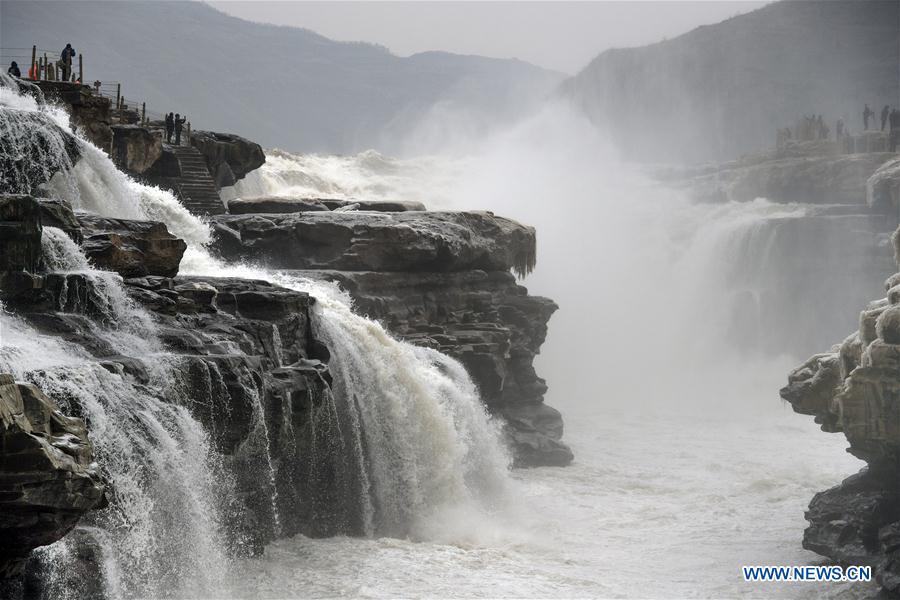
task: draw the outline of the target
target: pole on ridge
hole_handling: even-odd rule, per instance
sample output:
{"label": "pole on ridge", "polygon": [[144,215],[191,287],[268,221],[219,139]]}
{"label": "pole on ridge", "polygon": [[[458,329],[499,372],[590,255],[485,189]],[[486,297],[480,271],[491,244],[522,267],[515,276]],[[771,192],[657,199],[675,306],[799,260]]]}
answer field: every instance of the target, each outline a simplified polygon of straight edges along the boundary
{"label": "pole on ridge", "polygon": [[79,55],[79,71],[78,82],[82,85],[84,81],[83,76],[83,56],[80,52]]}
{"label": "pole on ridge", "polygon": [[121,83],[117,83],[116,102],[116,107],[118,110],[119,106],[120,100],[121,87]]}
{"label": "pole on ridge", "polygon": [[38,79],[37,66],[36,45],[33,45],[32,50],[31,60],[32,74],[32,79]]}

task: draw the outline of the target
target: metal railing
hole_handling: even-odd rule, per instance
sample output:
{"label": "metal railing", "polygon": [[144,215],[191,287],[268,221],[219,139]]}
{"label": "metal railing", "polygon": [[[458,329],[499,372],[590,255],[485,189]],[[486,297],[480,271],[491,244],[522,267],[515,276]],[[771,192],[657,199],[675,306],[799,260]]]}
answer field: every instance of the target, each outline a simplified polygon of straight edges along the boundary
{"label": "metal railing", "polygon": [[[84,81],[83,55],[79,53],[69,66],[70,72],[68,81],[77,82],[93,90],[94,95],[110,99],[112,108],[112,118],[119,123],[140,123],[141,125],[164,130],[165,114],[147,109],[147,103],[144,99],[126,98],[123,92],[121,81]],[[62,81],[63,67],[61,59],[53,59],[62,53],[39,48],[35,45],[30,48],[0,48],[0,63],[8,70],[12,61],[16,61],[23,78],[35,81]],[[187,121],[180,145],[190,145],[191,124]]]}
{"label": "metal railing", "polygon": [[[61,60],[61,51],[55,51],[44,49],[39,49],[36,45],[29,48],[0,48],[0,62],[7,70],[11,65],[12,60],[16,62],[23,78],[34,80],[55,81],[82,81],[83,73],[83,57],[80,53],[72,57],[67,65]],[[69,72],[68,77],[63,78],[67,68]]]}

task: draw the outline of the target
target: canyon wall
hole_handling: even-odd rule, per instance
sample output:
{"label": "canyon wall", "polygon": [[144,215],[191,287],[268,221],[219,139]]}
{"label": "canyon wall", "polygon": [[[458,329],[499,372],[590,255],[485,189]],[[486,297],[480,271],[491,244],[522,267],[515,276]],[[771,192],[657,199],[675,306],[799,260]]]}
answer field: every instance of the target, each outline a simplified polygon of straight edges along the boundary
{"label": "canyon wall", "polygon": [[[900,273],[888,277],[884,284],[884,296],[860,306],[857,330],[826,352],[816,354],[791,372],[781,395],[798,413],[813,416],[824,432],[842,433],[849,443],[849,452],[867,463],[866,467],[837,486],[816,494],[805,515],[810,524],[804,533],[803,546],[844,565],[869,565],[874,567],[877,581],[889,592],[900,592],[900,428],[900,277]],[[869,205],[875,210],[896,215],[900,207],[900,160],[894,158],[881,165],[869,179],[867,186]],[[893,251],[895,262],[900,256],[900,232],[899,228],[893,235]],[[840,285],[834,285],[831,294],[841,294]]]}

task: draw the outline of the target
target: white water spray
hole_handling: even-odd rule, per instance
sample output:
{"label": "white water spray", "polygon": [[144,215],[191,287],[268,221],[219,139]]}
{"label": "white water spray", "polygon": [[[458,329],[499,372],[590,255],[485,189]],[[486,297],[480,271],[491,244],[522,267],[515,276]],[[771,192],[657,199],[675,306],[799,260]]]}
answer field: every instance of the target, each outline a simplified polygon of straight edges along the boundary
{"label": "white water spray", "polygon": [[[56,167],[47,189],[71,203],[74,208],[107,217],[160,220],[190,245],[181,266],[185,274],[252,277],[311,292],[320,299],[315,326],[332,351],[336,386],[334,402],[353,424],[343,435],[353,439],[358,479],[366,481],[360,501],[366,505],[365,534],[428,537],[439,514],[469,506],[478,511],[493,510],[506,483],[508,461],[495,424],[489,420],[464,369],[452,360],[393,339],[382,327],[353,313],[346,298],[326,285],[241,266],[227,266],[211,257],[204,247],[209,240],[209,226],[189,213],[170,193],[135,182],[116,169],[105,154],[70,130],[66,121],[53,120],[57,129],[43,127],[62,144],[74,136],[81,159],[73,166]],[[97,364],[82,350],[36,332],[23,321],[4,316],[4,344],[0,351],[0,369],[35,382],[68,411],[84,415],[100,462],[112,485],[112,507],[90,518],[104,534],[98,536],[113,581],[106,582],[107,593],[129,597],[210,594],[227,565],[219,505],[231,492],[206,433],[188,411],[193,399],[177,395],[189,387],[178,382],[177,360],[154,347],[136,346],[152,378],[142,386]],[[157,338],[151,318],[127,299],[118,276],[94,270],[63,232],[48,228],[43,242],[49,266],[61,276],[84,277],[104,317],[94,331],[109,341],[142,334],[153,345]],[[13,107],[31,115],[37,128],[58,116],[16,94],[6,94],[0,104],[0,116],[8,118]],[[261,404],[254,421],[268,452],[269,439]],[[278,497],[272,476],[273,512]],[[62,588],[78,584],[67,579]]]}

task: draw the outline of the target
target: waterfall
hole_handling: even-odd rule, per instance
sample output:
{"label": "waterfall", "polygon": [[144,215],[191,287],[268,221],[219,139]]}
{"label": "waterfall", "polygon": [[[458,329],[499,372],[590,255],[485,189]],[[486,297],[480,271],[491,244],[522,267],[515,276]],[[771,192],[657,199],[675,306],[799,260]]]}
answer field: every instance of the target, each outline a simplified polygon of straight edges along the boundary
{"label": "waterfall", "polygon": [[[137,183],[118,170],[104,153],[71,130],[63,112],[0,87],[0,127],[25,126],[41,131],[43,141],[16,138],[0,148],[3,157],[39,143],[44,150],[42,190],[69,201],[75,209],[110,217],[161,220],[189,246],[181,265],[183,274],[260,278],[316,296],[314,331],[330,348],[334,387],[310,418],[309,478],[338,478],[332,492],[310,499],[312,517],[340,520],[349,532],[422,538],[448,534],[438,521],[455,511],[492,512],[503,500],[509,460],[500,441],[498,426],[487,415],[463,366],[443,355],[393,339],[380,325],[353,313],[348,297],[329,285],[215,260],[203,246],[211,239],[208,225],[190,213],[167,191]],[[140,358],[149,380],[140,382],[113,364],[99,365],[84,348],[38,332],[24,320],[8,314],[1,315],[0,369],[37,384],[67,412],[85,418],[99,463],[109,483],[110,507],[86,515],[77,537],[69,537],[39,552],[49,597],[78,596],[86,584],[78,579],[82,542],[94,546],[104,574],[104,594],[109,597],[160,597],[214,594],[227,566],[231,544],[241,544],[224,522],[235,486],[211,435],[191,413],[202,403],[214,409],[225,389],[215,382],[215,365],[203,360],[210,382],[204,398],[191,397],[185,364],[162,349],[152,317],[128,298],[119,275],[94,270],[76,244],[61,231],[47,227],[42,243],[51,278],[58,278],[60,311],[83,313],[92,334],[106,341],[123,355]],[[253,431],[241,452],[265,463],[273,518],[279,527],[278,497],[266,410],[251,379],[244,387],[254,400]],[[64,159],[73,139],[80,159],[73,165]],[[273,336],[276,353],[281,340]],[[34,191],[31,184],[18,191]]]}
{"label": "waterfall", "polygon": [[329,284],[280,278],[285,287],[305,288],[316,297],[315,333],[332,351],[331,369],[334,394],[341,420],[349,425],[350,444],[357,464],[368,466],[361,474],[363,527],[366,534],[431,539],[433,527],[444,511],[466,507],[479,511],[495,510],[505,491],[509,457],[499,441],[498,425],[489,419],[470,379],[461,364],[435,351],[401,342],[389,335],[380,324],[353,313],[344,294]]}
{"label": "waterfall", "polygon": [[[109,508],[89,513],[82,522],[96,533],[90,537],[101,549],[105,591],[108,597],[163,597],[212,593],[226,569],[225,545],[219,513],[221,499],[230,492],[230,482],[212,448],[208,435],[185,407],[190,399],[179,396],[171,378],[178,375],[161,352],[152,318],[128,298],[119,275],[92,269],[80,248],[58,229],[44,228],[43,249],[51,277],[84,278],[81,290],[92,298],[76,305],[97,305],[102,318],[89,321],[90,331],[121,350],[141,359],[151,380],[141,385],[120,371],[95,363],[82,348],[35,332],[26,322],[11,315],[2,315],[0,370],[36,384],[68,413],[84,417],[108,488]],[[77,575],[87,567],[79,566],[79,552],[67,551],[68,538],[38,554],[48,584],[43,590],[48,598],[83,597],[87,593]]]}

